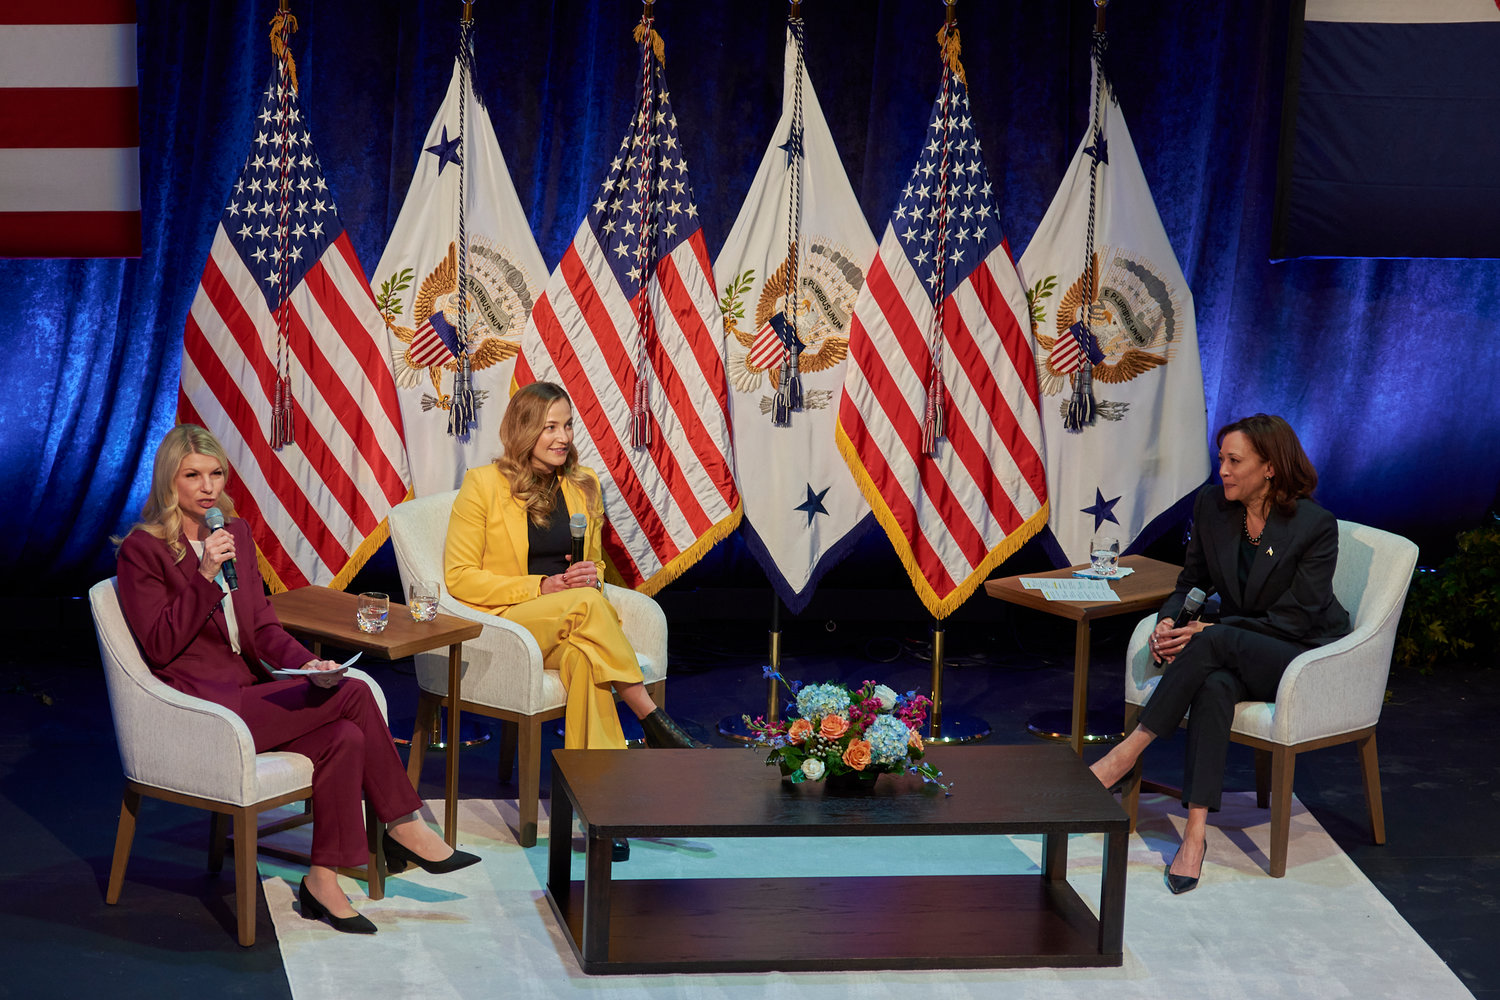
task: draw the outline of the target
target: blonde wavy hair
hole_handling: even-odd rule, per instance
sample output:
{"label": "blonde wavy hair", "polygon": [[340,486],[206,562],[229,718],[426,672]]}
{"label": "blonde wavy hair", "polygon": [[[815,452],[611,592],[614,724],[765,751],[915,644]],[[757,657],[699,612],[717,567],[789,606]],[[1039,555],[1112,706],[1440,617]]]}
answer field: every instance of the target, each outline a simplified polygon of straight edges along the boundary
{"label": "blonde wavy hair", "polygon": [[[494,461],[509,483],[513,497],[526,508],[529,520],[538,527],[548,527],[554,504],[551,470],[538,470],[532,460],[532,454],[545,424],[548,410],[558,400],[566,401],[571,409],[571,400],[563,387],[551,382],[534,382],[520,388],[511,398],[500,423],[499,436],[504,453]],[[582,490],[590,517],[602,516],[602,500],[596,488],[594,479],[585,473],[579,463],[576,447],[570,442],[566,461],[557,474],[558,479],[566,479]]]}
{"label": "blonde wavy hair", "polygon": [[[226,491],[221,493],[215,505],[229,518],[235,511],[227,492],[231,465],[222,446],[209,431],[199,425],[179,424],[166,434],[157,449],[154,461],[151,489],[138,521],[126,535],[139,529],[163,541],[174,555],[174,562],[181,562],[188,550],[181,540],[183,518],[178,505],[175,480],[184,458],[191,454],[203,455],[218,461],[224,470]],[[117,549],[126,536],[116,536],[111,539]]]}

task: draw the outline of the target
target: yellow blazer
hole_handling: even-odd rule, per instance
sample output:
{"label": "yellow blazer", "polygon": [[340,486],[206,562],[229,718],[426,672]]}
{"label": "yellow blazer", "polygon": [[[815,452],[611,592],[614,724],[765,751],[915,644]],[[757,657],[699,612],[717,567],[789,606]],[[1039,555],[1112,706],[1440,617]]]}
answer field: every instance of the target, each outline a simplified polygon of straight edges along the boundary
{"label": "yellow blazer", "polygon": [[[449,593],[460,602],[477,610],[494,613],[539,596],[542,575],[528,573],[528,523],[524,506],[513,498],[508,480],[493,463],[467,471],[451,512],[445,547],[445,582]],[[583,491],[573,482],[562,480],[562,491],[569,515],[582,512],[589,516],[585,541],[585,559],[602,564],[601,532],[604,519],[601,499],[595,509],[588,509]],[[602,497],[596,474],[586,466],[582,469],[594,482],[595,497]]]}

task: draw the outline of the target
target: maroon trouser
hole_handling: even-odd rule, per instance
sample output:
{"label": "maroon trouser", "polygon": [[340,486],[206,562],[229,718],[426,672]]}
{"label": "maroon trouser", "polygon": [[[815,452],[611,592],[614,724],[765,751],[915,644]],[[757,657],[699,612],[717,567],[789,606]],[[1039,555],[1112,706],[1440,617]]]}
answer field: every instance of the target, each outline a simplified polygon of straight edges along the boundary
{"label": "maroon trouser", "polygon": [[314,817],[311,863],[331,867],[363,865],[369,858],[361,798],[368,798],[378,818],[385,823],[416,811],[422,804],[407,777],[385,721],[366,682],[345,678],[336,687],[322,688],[305,679],[295,678],[241,688],[239,705],[230,707],[247,723],[258,753],[270,750],[297,752],[310,758],[313,764],[312,797]]}

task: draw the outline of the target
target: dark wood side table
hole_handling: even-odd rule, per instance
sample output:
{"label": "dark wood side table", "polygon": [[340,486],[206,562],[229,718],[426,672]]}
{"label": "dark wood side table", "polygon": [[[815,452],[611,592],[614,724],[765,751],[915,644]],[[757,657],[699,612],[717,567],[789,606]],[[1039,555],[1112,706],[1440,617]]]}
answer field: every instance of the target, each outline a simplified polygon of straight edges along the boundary
{"label": "dark wood side table", "polygon": [[450,701],[446,755],[444,837],[450,846],[457,845],[457,797],[460,708],[460,674],[462,642],[479,637],[482,625],[439,612],[432,622],[414,623],[406,606],[392,600],[386,629],[378,633],[364,633],[355,624],[358,596],[322,586],[310,586],[273,595],[270,600],[284,628],[293,634],[311,640],[314,654],[321,656],[321,645],[326,642],[343,649],[353,649],[386,660],[400,659],[443,646],[449,647],[449,683]]}
{"label": "dark wood side table", "polygon": [[[1020,746],[932,746],[928,756],[955,785],[951,797],[909,775],[882,775],[871,795],[831,795],[822,783],[791,784],[764,763],[764,755],[738,749],[633,751],[557,750],[553,756],[547,899],[585,973],[594,974],[1035,967],[1106,967],[1122,965],[1129,819],[1078,758],[1060,745]],[[612,879],[611,843],[613,837],[913,837],[942,848],[928,837],[1042,835],[1041,871],[970,875],[863,875],[847,877],[798,876],[798,858],[787,856],[785,877],[741,877],[707,855],[682,878]],[[1101,832],[1105,839],[1097,917],[1066,879],[1069,835]],[[572,878],[572,825],[575,814],[585,834],[586,850],[582,880]]]}
{"label": "dark wood side table", "polygon": [[[1023,588],[1020,575],[988,580],[984,586],[988,595],[1010,603],[1075,621],[1075,663],[1070,744],[1080,755],[1087,733],[1087,690],[1091,648],[1091,623],[1096,620],[1126,614],[1141,614],[1158,608],[1173,591],[1181,567],[1137,555],[1121,557],[1120,564],[1135,569],[1132,575],[1109,583],[1121,600],[1088,602],[1050,601],[1040,592]],[[1023,575],[1029,577],[1068,578],[1083,565]]]}

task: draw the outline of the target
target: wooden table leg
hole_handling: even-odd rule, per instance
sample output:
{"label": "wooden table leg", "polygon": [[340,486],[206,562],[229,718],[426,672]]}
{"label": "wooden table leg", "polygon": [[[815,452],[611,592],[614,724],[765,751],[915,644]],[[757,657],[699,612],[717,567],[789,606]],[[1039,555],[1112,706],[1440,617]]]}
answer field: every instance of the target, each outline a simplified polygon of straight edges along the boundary
{"label": "wooden table leg", "polygon": [[457,834],[458,789],[461,703],[461,643],[454,643],[449,646],[449,667],[448,686],[449,702],[447,734],[445,788],[444,839],[451,846],[456,846]]}
{"label": "wooden table leg", "polygon": [[583,928],[581,950],[586,972],[590,963],[602,963],[609,959],[610,914],[611,908],[612,838],[596,835],[585,822],[586,843]]}
{"label": "wooden table leg", "polygon": [[1042,873],[1045,881],[1052,882],[1066,881],[1067,873],[1068,833],[1043,833],[1042,854]]}
{"label": "wooden table leg", "polygon": [[1071,733],[1069,742],[1075,753],[1081,756],[1084,739],[1087,734],[1087,699],[1091,649],[1090,622],[1086,619],[1080,619],[1077,624],[1075,634],[1075,662]]}
{"label": "wooden table leg", "polygon": [[554,767],[549,802],[549,835],[547,888],[560,908],[566,909],[570,898],[572,828],[574,810],[572,801],[561,788]]}
{"label": "wooden table leg", "polygon": [[1128,845],[1128,832],[1113,832],[1106,835],[1103,865],[1099,917],[1099,950],[1101,955],[1122,955]]}

